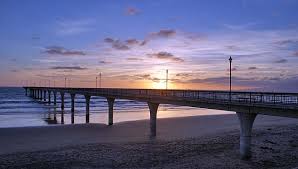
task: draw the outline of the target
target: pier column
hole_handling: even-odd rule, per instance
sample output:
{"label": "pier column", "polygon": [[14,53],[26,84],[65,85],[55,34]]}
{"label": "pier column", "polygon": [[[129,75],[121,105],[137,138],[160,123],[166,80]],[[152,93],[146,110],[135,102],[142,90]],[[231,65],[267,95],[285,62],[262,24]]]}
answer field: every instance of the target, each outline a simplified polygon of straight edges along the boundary
{"label": "pier column", "polygon": [[26,87],[25,89],[25,93],[26,97],[28,94],[27,93],[28,89]]}
{"label": "pier column", "polygon": [[44,90],[44,93],[43,100],[46,101],[46,90]]}
{"label": "pier column", "polygon": [[33,98],[36,99],[36,90],[34,88],[33,93]]}
{"label": "pier column", "polygon": [[159,103],[156,103],[148,102],[148,104],[150,112],[150,137],[152,138],[156,136],[156,128],[157,112],[158,109]]}
{"label": "pier column", "polygon": [[[64,110],[64,92],[60,92],[61,98],[61,109]],[[62,112],[63,112],[63,111],[62,110]]]}
{"label": "pier column", "polygon": [[92,96],[86,95],[85,94],[86,106],[86,123],[89,123],[89,118],[90,104],[90,97]]}
{"label": "pier column", "polygon": [[54,99],[54,105],[58,104],[57,103],[57,92],[55,91],[53,91]]}
{"label": "pier column", "polygon": [[40,97],[40,90],[37,90],[37,98],[39,101]]}
{"label": "pier column", "polygon": [[62,108],[61,115],[61,124],[64,124],[64,110]]}
{"label": "pier column", "polygon": [[116,98],[107,98],[108,106],[109,106],[108,115],[108,125],[113,125],[113,107],[115,99]]}
{"label": "pier column", "polygon": [[51,104],[51,91],[49,89],[48,94],[48,104]]}
{"label": "pier column", "polygon": [[251,152],[250,148],[251,144],[251,134],[253,123],[257,115],[258,114],[251,113],[247,113],[237,112],[237,115],[239,119],[240,123],[240,153],[241,159],[249,159],[251,156]]}
{"label": "pier column", "polygon": [[73,125],[74,121],[74,112],[75,98],[75,94],[70,94],[71,96],[71,122]]}

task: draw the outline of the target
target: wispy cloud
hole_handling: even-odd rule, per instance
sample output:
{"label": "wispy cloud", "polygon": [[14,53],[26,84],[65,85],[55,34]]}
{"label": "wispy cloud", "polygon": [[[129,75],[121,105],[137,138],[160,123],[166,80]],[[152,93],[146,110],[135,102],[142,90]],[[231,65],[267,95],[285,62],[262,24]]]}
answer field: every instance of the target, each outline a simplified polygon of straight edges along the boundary
{"label": "wispy cloud", "polygon": [[154,58],[163,60],[167,60],[177,62],[184,62],[184,60],[178,57],[177,57],[170,53],[166,52],[160,52],[156,53],[150,54],[147,55],[151,58]]}
{"label": "wispy cloud", "polygon": [[248,70],[256,70],[258,68],[254,66],[253,67],[249,67]]}
{"label": "wispy cloud", "polygon": [[56,46],[48,46],[50,47],[46,47],[45,51],[43,52],[51,55],[56,55],[71,56],[75,55],[79,56],[83,56],[87,54],[86,53],[82,51],[74,50],[65,49],[64,47]]}
{"label": "wispy cloud", "polygon": [[126,60],[131,61],[142,61],[144,60],[140,58],[136,58],[130,57],[131,58],[126,58]]}
{"label": "wispy cloud", "polygon": [[119,40],[115,40],[111,38],[105,38],[104,41],[105,42],[109,44],[111,44],[111,46],[113,49],[120,50],[129,50],[130,48],[127,44],[126,42],[123,42]]}
{"label": "wispy cloud", "polygon": [[74,35],[93,30],[93,27],[95,23],[95,20],[91,19],[79,19],[75,20],[61,20],[57,21],[57,29],[56,31],[58,35]]}
{"label": "wispy cloud", "polygon": [[85,70],[89,68],[86,68],[78,66],[54,66],[56,67],[52,67],[49,69],[58,70]]}
{"label": "wispy cloud", "polygon": [[285,59],[281,59],[274,61],[274,63],[286,63],[288,61]]}
{"label": "wispy cloud", "polygon": [[125,14],[128,15],[135,15],[140,14],[141,11],[135,7],[127,7],[125,10]]}

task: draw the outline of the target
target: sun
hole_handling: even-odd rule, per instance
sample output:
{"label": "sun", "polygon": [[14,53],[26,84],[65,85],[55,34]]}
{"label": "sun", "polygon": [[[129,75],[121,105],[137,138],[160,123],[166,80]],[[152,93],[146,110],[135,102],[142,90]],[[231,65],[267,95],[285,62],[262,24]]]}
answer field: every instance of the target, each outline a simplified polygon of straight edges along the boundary
{"label": "sun", "polygon": [[166,87],[166,85],[164,81],[160,80],[159,81],[153,82],[152,83],[152,88],[155,89],[165,89]]}

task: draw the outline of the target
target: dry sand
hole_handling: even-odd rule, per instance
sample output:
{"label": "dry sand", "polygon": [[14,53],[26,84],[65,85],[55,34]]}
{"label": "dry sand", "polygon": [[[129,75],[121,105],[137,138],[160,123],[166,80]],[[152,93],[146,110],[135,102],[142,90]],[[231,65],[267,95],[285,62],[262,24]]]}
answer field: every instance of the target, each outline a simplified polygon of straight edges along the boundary
{"label": "dry sand", "polygon": [[158,119],[157,128],[157,138],[153,140],[149,138],[149,120],[144,120],[140,121],[117,123],[112,126],[108,126],[100,124],[83,124],[41,127],[10,128],[0,129],[0,168],[112,168],[289,168],[298,167],[298,119],[275,117],[258,115],[254,124],[252,150],[253,154],[253,158],[248,161],[239,160],[239,123],[236,115],[214,115],[212,116],[204,116],[177,118]]}

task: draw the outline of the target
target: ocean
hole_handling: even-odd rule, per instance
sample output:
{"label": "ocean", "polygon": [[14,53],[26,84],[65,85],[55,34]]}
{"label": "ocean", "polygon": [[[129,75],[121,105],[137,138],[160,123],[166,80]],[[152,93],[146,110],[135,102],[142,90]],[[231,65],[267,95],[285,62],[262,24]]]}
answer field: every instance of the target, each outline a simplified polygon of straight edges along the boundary
{"label": "ocean", "polygon": [[[61,96],[57,95],[57,105],[49,104],[47,102],[37,101],[25,95],[25,90],[22,88],[7,88],[2,87],[0,90],[0,128],[16,127],[39,126],[69,124],[71,123],[70,100],[70,95],[66,94],[65,98],[64,120],[62,117],[61,119],[60,97]],[[147,103],[120,99],[116,99],[114,105],[114,123],[147,119],[149,119],[149,111]],[[187,116],[213,115],[222,114],[232,114],[233,112],[205,109],[190,107],[161,104],[158,109],[157,118],[186,117]],[[107,124],[108,120],[108,107],[106,99],[103,97],[91,97],[90,104],[90,123],[102,123]],[[85,100],[84,96],[76,95],[75,102],[75,123],[85,123]]]}

